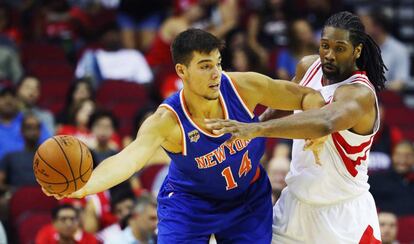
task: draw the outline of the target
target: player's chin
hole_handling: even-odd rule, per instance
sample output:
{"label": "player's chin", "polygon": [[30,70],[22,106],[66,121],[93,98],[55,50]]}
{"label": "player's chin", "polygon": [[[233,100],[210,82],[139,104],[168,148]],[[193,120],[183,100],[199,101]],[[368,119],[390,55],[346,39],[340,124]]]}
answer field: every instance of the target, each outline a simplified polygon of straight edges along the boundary
{"label": "player's chin", "polygon": [[211,94],[203,97],[207,100],[211,100],[209,101],[216,100],[219,98],[219,93],[215,94]]}

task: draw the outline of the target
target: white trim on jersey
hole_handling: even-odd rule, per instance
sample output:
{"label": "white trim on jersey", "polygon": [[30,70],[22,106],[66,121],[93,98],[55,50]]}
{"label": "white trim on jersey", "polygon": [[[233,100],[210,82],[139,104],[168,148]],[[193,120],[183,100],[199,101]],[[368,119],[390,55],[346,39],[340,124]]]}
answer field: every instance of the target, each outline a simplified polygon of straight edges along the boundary
{"label": "white trim on jersey", "polygon": [[299,83],[299,85],[305,86],[312,80],[314,76],[318,71],[320,66],[321,66],[321,62],[319,58],[308,68],[308,69],[305,73],[305,74],[302,79]]}
{"label": "white trim on jersey", "polygon": [[247,105],[245,103],[237,90],[237,89],[233,83],[232,79],[224,72],[221,73],[227,77],[232,88],[237,97],[247,113],[248,113],[251,119],[253,119],[255,116],[249,109]]}

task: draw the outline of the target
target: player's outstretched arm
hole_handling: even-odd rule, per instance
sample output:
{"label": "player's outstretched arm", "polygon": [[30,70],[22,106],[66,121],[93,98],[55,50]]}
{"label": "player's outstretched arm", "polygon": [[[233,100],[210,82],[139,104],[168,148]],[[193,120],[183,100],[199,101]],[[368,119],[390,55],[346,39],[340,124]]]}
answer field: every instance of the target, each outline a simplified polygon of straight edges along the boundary
{"label": "player's outstretched arm", "polygon": [[136,139],[119,153],[106,159],[100,163],[96,169],[92,172],[92,176],[84,187],[68,196],[66,197],[79,198],[106,190],[126,180],[137,171],[144,167],[147,162],[160,145],[166,140],[169,134],[173,130],[176,123],[170,112],[163,108],[159,108],[153,115],[146,119],[140,128]]}
{"label": "player's outstretched arm", "polygon": [[370,89],[360,84],[344,85],[336,90],[333,102],[320,109],[314,109],[292,115],[282,118],[259,123],[241,123],[236,121],[226,120],[210,120],[206,121],[208,127],[218,134],[225,133],[231,133],[236,137],[247,139],[257,137],[272,137],[294,139],[313,139],[325,136],[334,132],[358,127],[358,133],[369,133],[375,120],[365,121],[367,123],[361,123],[361,119],[369,113],[374,113],[370,118],[375,118],[375,112],[371,109],[375,106],[375,98]]}
{"label": "player's outstretched arm", "polygon": [[315,56],[307,56],[301,60],[301,61],[297,66],[294,82],[282,80],[275,80],[265,75],[253,72],[231,72],[227,74],[232,78],[242,98],[252,112],[259,103],[273,109],[289,111],[296,110],[304,110],[312,108],[319,108],[324,105],[324,101],[319,92],[311,88],[301,86],[297,84],[302,78],[307,69],[315,60]]}

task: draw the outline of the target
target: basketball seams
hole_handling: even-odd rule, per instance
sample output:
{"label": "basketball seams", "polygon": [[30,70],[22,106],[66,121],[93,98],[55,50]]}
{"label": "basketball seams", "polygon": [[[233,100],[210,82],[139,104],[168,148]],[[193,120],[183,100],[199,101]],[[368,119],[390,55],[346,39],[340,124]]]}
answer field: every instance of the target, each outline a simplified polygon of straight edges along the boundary
{"label": "basketball seams", "polygon": [[55,137],[52,137],[53,140],[57,143],[63,154],[69,167],[70,171],[72,175],[72,180],[75,180],[75,181],[73,181],[75,185],[75,192],[77,189],[77,184],[75,178],[73,171],[67,156],[64,150],[61,145]]}
{"label": "basketball seams", "polygon": [[[88,174],[89,171],[92,170],[93,166],[89,167],[87,171],[78,177],[76,179],[65,182],[69,185],[71,183],[76,181],[80,179],[82,180],[81,178],[87,174]],[[61,185],[66,183],[64,182],[48,182],[38,178],[37,179],[43,183],[53,185]]]}
{"label": "basketball seams", "polygon": [[[82,146],[79,140],[76,142],[78,142],[80,150],[80,161],[79,168],[79,172],[80,178],[82,175],[82,171],[83,155]],[[81,179],[82,181],[83,183],[84,181],[82,179],[82,177]]]}
{"label": "basketball seams", "polygon": [[[62,176],[63,176],[66,181],[66,185],[67,183],[65,190],[61,191],[63,192],[66,191],[69,187],[69,182],[65,175],[63,174],[52,166],[45,161],[38,151],[35,153],[38,155],[39,159],[43,161],[46,165],[55,171]],[[41,180],[36,177],[37,180],[41,181],[43,180]]]}

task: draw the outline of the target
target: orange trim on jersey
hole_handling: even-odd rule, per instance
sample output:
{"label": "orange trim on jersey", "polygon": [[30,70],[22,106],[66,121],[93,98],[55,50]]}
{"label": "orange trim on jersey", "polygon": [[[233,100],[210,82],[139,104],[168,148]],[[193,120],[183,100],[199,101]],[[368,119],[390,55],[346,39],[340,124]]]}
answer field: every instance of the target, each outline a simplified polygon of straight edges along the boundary
{"label": "orange trim on jersey", "polygon": [[250,184],[252,184],[256,182],[259,178],[261,173],[260,167],[258,166],[255,174],[253,178],[250,182]]}
{"label": "orange trim on jersey", "polygon": [[[186,104],[184,94],[182,90],[180,93],[180,99],[183,110],[186,116],[192,125],[199,130],[204,134],[211,137],[220,137],[224,134],[217,135],[213,134],[208,131],[205,130],[198,124],[193,120]],[[222,96],[220,91],[219,99],[222,110],[224,114],[225,119],[229,119],[229,116],[226,105],[225,104],[224,98]]]}
{"label": "orange trim on jersey", "polygon": [[230,82],[230,84],[233,89],[233,90],[241,103],[244,108],[251,118],[252,120],[255,116],[252,110],[251,112],[249,108],[243,99],[240,95],[240,92],[239,92],[235,83],[231,78],[231,77],[224,73],[223,73],[228,79]]}
{"label": "orange trim on jersey", "polygon": [[176,112],[172,107],[166,104],[162,104],[159,106],[167,109],[173,113],[175,115],[177,123],[179,124],[182,136],[182,155],[186,156],[187,155],[186,150],[186,141],[185,132],[182,124],[177,113]]}

